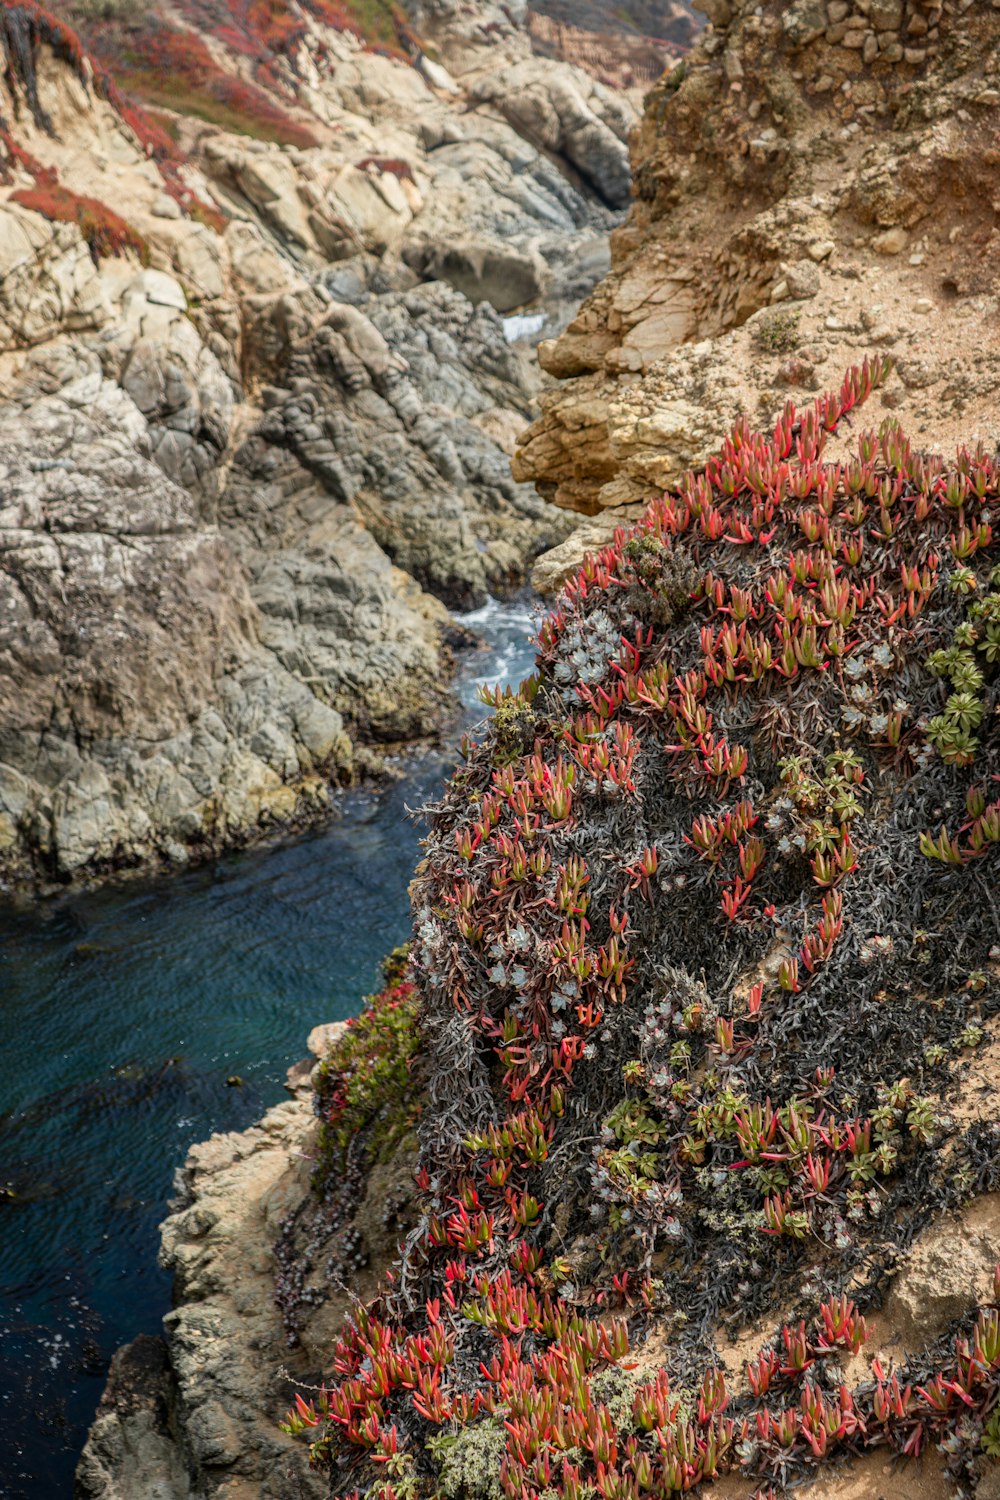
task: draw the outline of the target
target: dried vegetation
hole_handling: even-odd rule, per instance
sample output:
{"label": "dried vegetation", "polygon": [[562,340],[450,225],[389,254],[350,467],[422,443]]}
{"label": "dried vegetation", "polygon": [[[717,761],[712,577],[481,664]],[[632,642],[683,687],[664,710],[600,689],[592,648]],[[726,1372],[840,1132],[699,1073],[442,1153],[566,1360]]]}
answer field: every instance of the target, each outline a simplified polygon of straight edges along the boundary
{"label": "dried vegetation", "polygon": [[[887,369],[877,358],[801,412],[789,405],[769,437],[739,423],[718,457],[651,504],[639,525],[587,560],[539,631],[536,675],[495,702],[496,713],[436,808],[419,881],[409,976],[421,1001],[421,1216],[381,1297],[358,1312],[333,1352],[334,1383],[289,1415],[340,1493],[363,1490],[383,1500],[442,1495],[630,1499],[681,1492],[729,1471],[778,1488],[836,1455],[875,1447],[910,1457],[938,1444],[957,1492],[969,1494],[1000,1449],[1000,1287],[942,1341],[847,1382],[899,1258],[931,1217],[1000,1184],[1000,1130],[991,1119],[957,1119],[950,1106],[1000,1004],[995,889],[1000,832],[997,690],[1000,655],[1000,576],[991,518],[1000,490],[1000,465],[982,449],[945,461],[914,451],[894,419],[858,432],[845,459],[826,457]],[[754,1319],[777,1328],[733,1391],[720,1368],[719,1348]],[[653,1335],[662,1358],[639,1375],[632,1352]]]}

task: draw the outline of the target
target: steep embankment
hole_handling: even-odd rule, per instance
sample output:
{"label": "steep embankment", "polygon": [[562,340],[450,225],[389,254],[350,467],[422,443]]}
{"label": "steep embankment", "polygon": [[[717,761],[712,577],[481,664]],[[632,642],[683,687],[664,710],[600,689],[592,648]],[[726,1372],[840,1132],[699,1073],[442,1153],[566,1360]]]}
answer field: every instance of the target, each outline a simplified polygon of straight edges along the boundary
{"label": "steep embankment", "polygon": [[180,3],[99,7],[78,2],[65,9],[81,25],[93,59],[64,20],[31,3],[3,6],[3,183],[0,187],[0,672],[0,877],[58,881],[153,861],[178,862],[325,811],[331,782],[353,776],[375,747],[431,733],[441,715],[453,608],[521,581],[533,555],[562,536],[565,523],[509,471],[509,452],[533,410],[539,381],[527,347],[508,344],[499,314],[527,306],[559,315],[602,271],[606,232],[628,191],[629,100],[578,69],[535,57],[519,14],[469,10],[342,12],[324,0],[264,6]]}
{"label": "steep embankment", "polygon": [[[441,800],[416,884],[413,950],[361,1017],[328,1045],[313,1081],[320,1124],[288,1105],[252,1133],[195,1148],[185,1172],[187,1197],[164,1230],[165,1256],[179,1278],[165,1367],[148,1344],[122,1356],[81,1470],[88,1496],[144,1495],[142,1461],[155,1446],[157,1473],[184,1476],[177,1495],[397,1492],[494,1497],[663,1496],[716,1480],[724,1497],[819,1475],[815,1495],[905,1497],[914,1479],[888,1459],[925,1454],[919,1491],[930,1500],[995,1493],[1000,1357],[998,1314],[1000,932],[991,895],[1000,845],[997,726],[1000,572],[990,516],[1000,495],[1000,467],[980,448],[950,464],[917,454],[894,422],[878,436],[862,419],[886,372],[879,358],[763,436],[741,422],[703,474],[691,474],[579,572],[540,631],[537,675],[503,699]],[[268,1422],[267,1403],[296,1372],[302,1384],[289,1424],[313,1439],[318,1478]],[[335,1337],[346,1293],[366,1297],[379,1292]],[[286,1364],[267,1267],[296,1352]],[[402,1242],[389,1279],[377,1284],[391,1242]],[[858,424],[846,463],[830,451]]]}
{"label": "steep embankment", "polygon": [[[513,468],[559,505],[596,517],[584,535],[607,540],[626,506],[705,459],[743,409],[768,424],[786,401],[820,389],[871,347],[892,355],[895,371],[878,399],[882,410],[910,416],[915,441],[948,447],[960,438],[995,440],[998,372],[992,341],[982,335],[994,313],[997,218],[990,181],[995,159],[997,18],[987,6],[890,1],[854,7],[802,0],[786,6],[710,5],[716,23],[699,47],[652,90],[634,150],[637,200],[628,224],[612,236],[613,267],[562,337],[539,347],[542,365],[563,383],[542,397],[543,417],[524,437]],[[577,545],[538,576],[551,586],[581,552]]]}
{"label": "steep embankment", "polygon": [[[294,1140],[332,1165],[279,1237],[280,1298],[317,1374],[332,1364],[312,1334],[315,1305],[386,1247],[368,1220],[349,1221],[359,1176],[421,1104],[418,1200],[397,1209],[407,1245],[392,1283],[335,1347],[333,1398],[298,1408],[335,1491],[478,1496],[660,1496],[714,1477],[726,1497],[820,1472],[816,1496],[996,1494],[1000,1349],[997,1327],[998,1122],[997,719],[996,360],[981,331],[994,310],[995,214],[989,189],[1000,17],[971,6],[802,4],[719,5],[704,48],[653,91],[637,150],[638,205],[615,241],[615,268],[545,359],[563,382],[523,446],[519,469],[606,536],[628,506],[671,490],[576,574],[541,632],[538,677],[504,702],[443,799],[419,882],[409,987],[389,986],[317,1078],[322,1135],[307,1127]],[[872,366],[843,385],[825,377],[871,345]],[[106,1412],[105,1438],[125,1441],[130,1412]],[[195,1492],[237,1480],[240,1456]],[[391,1080],[373,1107],[358,1080]],[[741,422],[712,458],[741,407],[767,424]],[[920,1476],[888,1459],[923,1452]]]}

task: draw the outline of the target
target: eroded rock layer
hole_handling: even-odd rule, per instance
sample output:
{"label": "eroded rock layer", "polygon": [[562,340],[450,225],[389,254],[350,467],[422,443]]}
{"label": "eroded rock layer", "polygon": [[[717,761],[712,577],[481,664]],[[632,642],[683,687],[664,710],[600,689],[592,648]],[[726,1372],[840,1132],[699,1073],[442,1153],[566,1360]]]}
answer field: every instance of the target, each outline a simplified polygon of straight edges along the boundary
{"label": "eroded rock layer", "polygon": [[844,0],[753,5],[727,2],[705,6],[714,23],[694,51],[654,85],[632,150],[637,198],[627,224],[612,235],[613,267],[562,336],[540,346],[541,363],[562,384],[542,396],[543,415],[520,443],[513,469],[559,505],[591,516],[608,510],[607,537],[615,508],[646,497],[713,452],[739,411],[770,423],[787,400],[819,389],[873,347],[892,355],[896,372],[879,397],[882,410],[910,416],[915,438],[945,449],[959,438],[995,442],[998,370],[991,328],[995,317],[996,211],[988,180],[994,168],[1000,18],[993,7],[962,0],[849,4]]}

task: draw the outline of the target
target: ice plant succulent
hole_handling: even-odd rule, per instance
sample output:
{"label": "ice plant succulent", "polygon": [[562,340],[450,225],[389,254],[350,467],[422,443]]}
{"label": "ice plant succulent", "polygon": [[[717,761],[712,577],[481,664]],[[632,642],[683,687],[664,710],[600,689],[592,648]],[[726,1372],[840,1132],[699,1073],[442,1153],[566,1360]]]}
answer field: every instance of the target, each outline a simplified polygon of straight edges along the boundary
{"label": "ice plant succulent", "polygon": [[[288,1422],[309,1427],[317,1459],[358,1460],[351,1477],[381,1500],[439,1493],[454,1453],[486,1455],[477,1494],[630,1500],[680,1493],[735,1467],[773,1485],[841,1451],[882,1443],[907,1455],[939,1442],[959,1478],[976,1456],[962,1414],[985,1423],[1000,1390],[992,1308],[926,1378],[899,1371],[850,1390],[838,1363],[861,1348],[894,1251],[920,1230],[929,1203],[952,1203],[973,1182],[1000,1184],[1000,1143],[981,1131],[955,1137],[942,1091],[969,1035],[1000,1010],[990,922],[965,923],[955,943],[955,915],[982,898],[981,873],[997,866],[993,506],[1000,491],[1000,469],[987,452],[962,450],[953,464],[914,452],[894,420],[857,431],[848,457],[828,461],[825,447],[886,374],[878,356],[803,411],[787,406],[768,435],[739,422],[715,459],[651,502],[641,522],[585,561],[539,629],[536,674],[504,696],[431,815],[426,857],[414,888],[415,926],[410,965],[427,1099],[421,1122],[421,1213],[381,1298],[344,1330],[329,1391]],[[775,1311],[811,1264],[815,1279],[793,1316],[747,1370],[744,1394],[729,1390],[711,1350],[719,1328]],[[668,1330],[667,1367],[638,1379],[627,1354],[658,1321]]]}

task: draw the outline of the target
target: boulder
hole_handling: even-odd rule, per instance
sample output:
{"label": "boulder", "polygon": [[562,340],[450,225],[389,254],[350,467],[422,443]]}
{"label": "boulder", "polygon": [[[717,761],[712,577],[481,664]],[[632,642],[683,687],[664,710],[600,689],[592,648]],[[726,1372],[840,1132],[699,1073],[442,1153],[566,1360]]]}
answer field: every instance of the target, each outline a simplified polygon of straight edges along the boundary
{"label": "boulder", "polygon": [[424,279],[444,281],[475,303],[486,301],[503,314],[533,303],[541,296],[547,280],[546,268],[538,256],[512,249],[505,250],[489,242],[465,238],[451,243],[419,242],[404,247],[403,257]]}
{"label": "boulder", "polygon": [[626,140],[634,119],[626,102],[563,64],[551,65],[534,59],[521,62],[502,74],[488,74],[477,81],[472,94],[478,101],[491,104],[529,140],[540,142],[548,151],[565,157],[603,201],[617,209],[628,203],[631,178]]}
{"label": "boulder", "polygon": [[139,1335],[133,1342],[117,1350],[112,1359],[107,1381],[76,1475],[77,1493],[89,1500],[189,1500],[191,1493],[187,1462],[175,1438],[177,1390],[164,1340],[159,1336]]}

